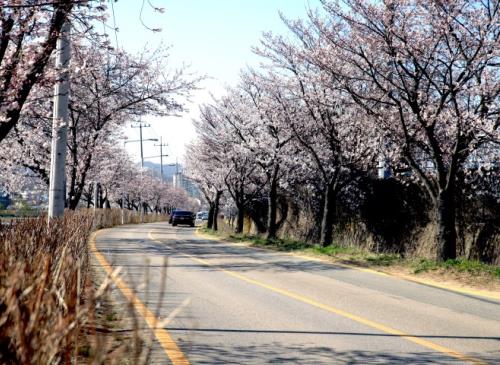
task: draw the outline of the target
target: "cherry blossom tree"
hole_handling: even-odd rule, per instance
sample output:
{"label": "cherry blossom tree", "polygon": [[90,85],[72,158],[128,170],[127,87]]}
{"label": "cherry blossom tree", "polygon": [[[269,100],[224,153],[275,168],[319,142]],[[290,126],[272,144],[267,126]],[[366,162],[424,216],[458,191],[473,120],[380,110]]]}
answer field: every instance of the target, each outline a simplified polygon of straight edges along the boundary
{"label": "cherry blossom tree", "polygon": [[52,86],[52,82],[49,78],[45,77],[47,64],[51,63],[51,56],[64,23],[74,19],[87,24],[95,19],[102,18],[105,7],[100,4],[93,6],[91,2],[70,0],[52,1],[32,1],[32,2],[4,0],[0,2],[0,142],[4,139],[12,128],[18,123],[23,108],[32,90],[40,81],[44,80]]}
{"label": "cherry blossom tree", "polygon": [[455,205],[457,190],[458,171],[465,166],[470,155],[486,142],[499,139],[498,97],[500,90],[498,67],[500,30],[498,26],[500,6],[498,1],[463,1],[443,2],[394,1],[382,3],[371,3],[359,0],[348,0],[340,4],[324,1],[323,6],[327,17],[311,14],[312,29],[301,22],[288,22],[289,26],[301,40],[315,39],[314,47],[302,53],[307,60],[332,76],[358,105],[363,107],[372,118],[374,128],[379,129],[384,138],[386,156],[395,162],[402,160],[411,169],[434,203],[437,229],[438,256],[442,259],[455,258],[456,252]]}
{"label": "cherry blossom tree", "polygon": [[[288,207],[285,203],[281,210],[281,216],[278,221],[278,205],[280,188],[287,179],[288,174],[292,171],[289,161],[291,156],[297,153],[295,146],[291,143],[294,137],[289,125],[286,110],[281,109],[279,103],[281,97],[280,80],[273,74],[259,74],[253,70],[243,73],[239,89],[254,117],[248,119],[244,125],[232,124],[245,147],[252,153],[257,164],[262,171],[266,179],[267,191],[267,239],[277,239],[277,232],[287,217]],[[243,116],[234,120],[240,121],[244,120]]]}
{"label": "cherry blossom tree", "polygon": [[236,233],[242,233],[245,214],[250,202],[260,195],[262,188],[265,183],[262,175],[255,173],[258,166],[250,150],[241,144],[241,139],[238,133],[242,131],[235,127],[243,125],[241,118],[255,116],[246,109],[247,105],[240,102],[239,97],[227,97],[218,100],[212,105],[203,107],[197,128],[202,140],[211,156],[210,165],[215,165],[219,175],[223,178],[224,184],[238,211]]}
{"label": "cherry blossom tree", "polygon": [[[200,136],[199,139],[190,144],[187,149],[185,170],[186,174],[191,180],[195,182],[209,205],[209,212],[207,224],[207,228],[217,231],[218,227],[217,217],[219,212],[220,200],[225,190],[225,178],[228,171],[227,170],[217,151],[217,147],[210,143],[210,139],[204,139]],[[196,122],[200,134],[203,134],[201,127],[200,122]]]}
{"label": "cherry blossom tree", "polygon": [[115,143],[107,143],[101,147],[93,159],[93,164],[88,174],[94,178],[86,184],[82,195],[88,206],[93,205],[93,190],[98,182],[99,190],[98,208],[108,208],[114,205],[130,210],[138,210],[142,207],[145,213],[152,212],[159,214],[168,212],[175,207],[184,207],[188,209],[196,207],[197,203],[182,189],[175,188],[163,181],[153,169],[141,169],[138,163],[133,162],[125,150]]}
{"label": "cherry blossom tree", "polygon": [[[76,208],[86,187],[90,171],[93,167],[93,160],[109,142],[119,144],[118,133],[127,121],[138,118],[142,115],[165,115],[183,110],[182,99],[194,87],[197,80],[189,80],[184,76],[183,69],[168,75],[165,70],[165,55],[161,52],[154,52],[147,56],[133,57],[123,52],[110,49],[100,49],[78,44],[74,47],[71,93],[69,106],[70,112],[70,124],[68,130],[68,205],[71,210]],[[48,171],[50,154],[49,143],[52,131],[50,117],[46,114],[51,104],[51,87],[44,87],[34,93],[37,97],[23,114],[20,123],[9,138],[10,143],[1,147],[5,150],[4,159],[16,166],[22,166],[39,175],[43,182],[48,183]]]}
{"label": "cherry blossom tree", "polygon": [[129,196],[127,190],[128,185],[133,185],[136,181],[136,177],[140,175],[140,170],[127,153],[117,141],[112,140],[103,143],[93,156],[91,167],[88,173],[92,178],[87,180],[87,182],[83,189],[82,198],[87,202],[87,206],[90,206],[93,198],[93,190],[97,182],[100,187],[101,203],[99,207],[107,206],[108,207],[115,203],[127,209],[132,209],[132,203],[127,199]]}
{"label": "cherry blossom tree", "polygon": [[321,224],[320,243],[325,246],[331,244],[333,227],[336,220],[335,213],[339,193],[355,179],[358,171],[368,171],[373,164],[373,159],[377,146],[377,137],[368,127],[365,112],[340,92],[336,80],[303,57],[302,53],[311,50],[310,39],[304,39],[300,46],[268,33],[264,35],[261,48],[256,48],[257,53],[269,60],[274,73],[284,75],[281,79],[275,77],[274,84],[281,84],[275,95],[277,106],[285,117],[286,125],[292,132],[297,142],[306,152],[317,169],[323,185],[324,203]]}

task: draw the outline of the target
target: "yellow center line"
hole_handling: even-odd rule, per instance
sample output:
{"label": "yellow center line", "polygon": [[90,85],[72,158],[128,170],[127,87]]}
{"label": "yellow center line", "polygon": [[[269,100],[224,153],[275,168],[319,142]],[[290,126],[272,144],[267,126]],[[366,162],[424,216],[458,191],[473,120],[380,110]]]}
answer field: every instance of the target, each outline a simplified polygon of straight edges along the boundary
{"label": "yellow center line", "polygon": [[[221,268],[205,260],[180,251],[177,251],[182,255],[190,259],[206,266],[213,267],[222,272],[230,276],[234,277],[251,284],[264,288],[282,295],[310,305],[317,308],[336,314],[367,326],[392,335],[398,336],[412,342],[422,346],[447,355],[460,360],[474,364],[488,364],[481,360],[473,358],[456,351],[427,340],[407,334],[401,331],[385,325],[331,306],[317,301],[311,298],[306,297],[288,290],[278,288],[260,281],[252,279],[232,271]],[[154,237],[151,230],[148,235],[151,240],[160,243],[164,242]]]}
{"label": "yellow center line", "polygon": [[112,276],[113,269],[102,254],[98,250],[95,243],[95,239],[98,233],[97,231],[90,239],[90,248],[93,253],[100,264],[112,280],[129,302],[133,305],[136,310],[144,319],[147,324],[152,330],[156,338],[171,361],[173,365],[189,365],[190,363],[168,332],[163,328],[158,327],[159,320],[134,293],[121,278]]}

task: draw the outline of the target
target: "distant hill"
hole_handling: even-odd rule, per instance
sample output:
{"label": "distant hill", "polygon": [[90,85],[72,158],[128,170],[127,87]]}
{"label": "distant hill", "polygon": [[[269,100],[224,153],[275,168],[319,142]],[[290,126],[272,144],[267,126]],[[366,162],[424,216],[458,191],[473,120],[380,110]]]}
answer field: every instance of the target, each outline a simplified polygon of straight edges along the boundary
{"label": "distant hill", "polygon": [[[176,173],[176,168],[175,164],[164,164],[163,166],[163,170],[164,180],[169,183],[172,183],[174,174]],[[153,170],[158,172],[158,174],[160,173],[161,169],[160,165],[161,164],[148,161],[145,161],[144,164],[145,167]],[[179,163],[177,167],[179,172],[182,172],[183,168]]]}

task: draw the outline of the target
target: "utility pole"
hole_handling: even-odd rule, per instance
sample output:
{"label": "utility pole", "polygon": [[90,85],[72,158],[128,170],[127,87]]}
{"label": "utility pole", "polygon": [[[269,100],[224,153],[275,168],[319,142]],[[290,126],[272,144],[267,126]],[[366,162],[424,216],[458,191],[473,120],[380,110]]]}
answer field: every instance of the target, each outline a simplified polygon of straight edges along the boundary
{"label": "utility pole", "polygon": [[[124,207],[125,189],[125,175],[123,178],[122,197],[122,210],[121,208],[122,214],[121,213],[122,218],[121,220],[123,225],[125,221]],[[141,139],[143,138],[138,140],[134,140],[124,141],[123,147],[125,151],[125,148],[127,143],[136,142],[140,142],[141,144],[141,153],[142,151],[142,142],[145,141],[152,141],[156,142],[159,140],[155,138]],[[141,182],[142,180],[142,169],[141,171]],[[141,136],[142,138],[142,133],[141,132]],[[142,162],[142,157],[141,160]]]}
{"label": "utility pole", "polygon": [[[135,125],[130,126],[133,128],[139,128],[140,136],[140,144],[141,164],[141,173],[140,178],[141,184],[142,186],[142,178],[143,172],[142,172],[144,165],[143,147],[143,143],[142,128],[146,128],[151,126],[148,124],[144,124],[140,121],[139,124],[134,126]],[[140,210],[140,219],[141,223],[143,222],[144,214],[144,209],[142,200],[142,196],[140,194],[139,198]]]}
{"label": "utility pole", "polygon": [[[159,146],[160,148],[160,155],[158,156],[154,156],[144,157],[147,159],[160,157],[160,164],[161,182],[161,186],[163,186],[164,179],[163,170],[163,157],[167,157],[168,156],[167,154],[163,154],[163,146],[168,146],[167,144],[163,144],[162,142],[162,138],[160,135],[160,144],[156,144],[153,146]],[[150,177],[154,178],[154,172],[152,169],[152,176]]]}
{"label": "utility pole", "polygon": [[126,183],[125,177],[125,173],[123,173],[122,189],[121,196],[121,224],[124,225],[125,223],[125,216],[124,212],[125,206],[124,208],[125,202],[125,181]]}
{"label": "utility pole", "polygon": [[71,55],[70,50],[70,24],[67,19],[62,28],[60,36],[57,42],[56,67],[59,73],[59,77],[54,89],[53,123],[52,128],[51,162],[49,188],[49,195],[48,218],[50,219],[64,215],[65,193],[65,169],[67,134],[67,127],[69,120],[68,106],[69,100],[69,63]]}
{"label": "utility pole", "polygon": [[141,122],[140,121],[138,125],[131,125],[131,128],[139,128],[140,139],[140,149],[141,163],[141,167],[145,166],[144,165],[143,146],[142,128],[146,128],[150,127],[150,124],[144,124]]}
{"label": "utility pole", "polygon": [[160,168],[161,178],[162,184],[164,179],[163,170],[163,157],[167,157],[168,155],[165,154],[164,156],[163,152],[163,148],[164,146],[168,146],[168,144],[163,144],[162,142],[162,138],[160,135],[160,144],[156,144],[153,146],[159,146],[160,148],[160,156],[159,154],[160,160]]}
{"label": "utility pole", "polygon": [[99,184],[96,180],[96,182],[94,182],[93,201],[94,202],[93,213],[94,220],[93,221],[94,228],[97,227],[97,211],[98,207],[99,189]]}

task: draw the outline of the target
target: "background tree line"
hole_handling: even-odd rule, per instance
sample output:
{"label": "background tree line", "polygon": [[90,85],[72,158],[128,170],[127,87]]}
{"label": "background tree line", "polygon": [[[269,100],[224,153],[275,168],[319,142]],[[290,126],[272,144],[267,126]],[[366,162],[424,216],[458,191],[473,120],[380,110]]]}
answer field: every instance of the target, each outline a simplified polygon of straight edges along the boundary
{"label": "background tree line", "polygon": [[[362,231],[384,249],[408,254],[418,249],[418,242],[426,241],[439,259],[448,259],[463,255],[492,262],[499,258],[500,201],[499,36],[499,1],[460,1],[442,2],[392,1],[381,3],[346,0],[339,2],[322,1],[321,10],[310,11],[307,19],[283,20],[290,31],[287,36],[265,33],[255,52],[262,57],[262,67],[243,71],[238,85],[227,89],[227,95],[201,108],[201,116],[196,122],[198,137],[188,152],[190,175],[197,181],[209,204],[211,213],[216,215],[221,203],[237,209],[236,232],[243,232],[244,216],[251,217],[255,230],[274,240],[281,233],[329,246],[334,238],[345,239],[349,230]],[[377,172],[390,178],[379,180]],[[209,227],[217,220],[210,217]]]}
{"label": "background tree line", "polygon": [[96,30],[96,24],[102,24],[106,18],[106,5],[99,2],[60,1],[52,3],[35,3],[25,6],[16,3],[0,8],[1,33],[0,50],[0,79],[4,83],[0,88],[0,187],[9,191],[18,192],[24,190],[48,190],[52,132],[53,87],[59,71],[54,65],[55,44],[65,20],[71,23],[71,47],[69,116],[66,165],[67,196],[66,204],[69,209],[94,205],[93,192],[97,183],[99,187],[98,207],[109,207],[113,204],[137,211],[141,206],[146,211],[165,211],[174,206],[190,205],[190,199],[184,191],[165,186],[158,176],[137,166],[125,152],[123,130],[125,126],[145,115],[164,116],[184,110],[183,102],[199,79],[187,76],[184,69],[169,68],[168,49],[144,50],[141,54],[133,55],[113,46],[108,36]]}

